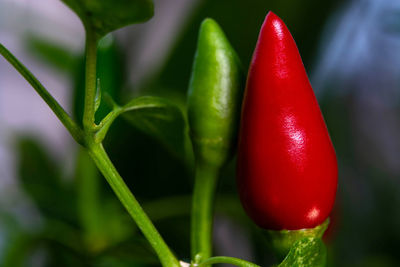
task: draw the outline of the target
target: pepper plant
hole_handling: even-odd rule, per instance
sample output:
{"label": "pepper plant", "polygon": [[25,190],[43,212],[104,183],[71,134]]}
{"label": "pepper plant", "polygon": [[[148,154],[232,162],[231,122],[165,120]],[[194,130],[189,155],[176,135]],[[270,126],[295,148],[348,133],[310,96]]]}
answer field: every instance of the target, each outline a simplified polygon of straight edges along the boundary
{"label": "pepper plant", "polygon": [[[213,19],[205,19],[201,25],[188,92],[187,115],[181,113],[181,109],[166,99],[153,96],[143,96],[135,98],[123,105],[118,104],[111,88],[103,88],[98,59],[102,39],[109,33],[126,25],[147,21],[153,16],[153,4],[151,0],[115,0],[111,1],[63,0],[80,18],[86,32],[84,99],[75,112],[75,118],[70,116],[26,67],[1,44],[0,53],[31,85],[52,110],[81,148],[79,155],[81,159],[77,172],[81,187],[79,196],[84,199],[79,203],[95,203],[86,210],[96,209],[96,199],[85,198],[87,192],[97,187],[93,179],[93,167],[97,167],[155,252],[162,266],[208,266],[220,263],[227,263],[239,266],[259,266],[238,258],[213,255],[212,244],[213,212],[216,189],[221,171],[233,159],[238,141],[239,127],[241,123],[238,162],[238,185],[243,206],[255,223],[266,230],[264,234],[269,238],[272,247],[283,261],[279,266],[326,266],[326,251],[321,238],[327,226],[336,191],[337,173],[335,153],[293,39],[283,22],[273,13],[268,14],[262,28],[249,73],[246,87],[243,68],[236,53],[219,25]],[[191,259],[178,259],[170,246],[164,240],[117,170],[104,148],[103,143],[112,124],[120,115],[136,127],[176,149],[178,154],[190,159],[192,150],[186,146],[191,141],[194,156],[194,173],[195,179],[191,213]],[[87,243],[93,243],[97,233],[102,231],[99,223],[90,216],[82,214],[84,224],[88,226]],[[182,128],[181,135],[169,135],[163,130],[169,127]],[[102,100],[108,103],[109,109],[100,108]]]}

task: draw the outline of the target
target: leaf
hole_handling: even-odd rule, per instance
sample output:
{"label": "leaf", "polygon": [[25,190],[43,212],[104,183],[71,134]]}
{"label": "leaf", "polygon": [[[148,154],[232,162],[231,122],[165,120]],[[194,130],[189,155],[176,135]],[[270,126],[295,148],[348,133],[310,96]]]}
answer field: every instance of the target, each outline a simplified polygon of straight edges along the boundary
{"label": "leaf", "polygon": [[329,225],[329,217],[321,224],[313,228],[309,228],[296,230],[279,230],[281,231],[270,230],[264,231],[270,241],[275,253],[278,257],[281,260],[286,257],[290,250],[297,241],[307,237],[318,238],[322,238],[324,233]]}
{"label": "leaf", "polygon": [[326,258],[327,254],[325,245],[320,238],[309,237],[301,239],[294,243],[288,254],[284,260],[278,267],[322,267],[326,266]]}
{"label": "leaf", "polygon": [[184,154],[185,131],[186,127],[182,112],[174,105],[162,98],[147,96],[143,96],[134,99],[126,105],[122,107],[123,112],[123,116],[131,125],[155,138],[159,141],[168,149],[172,152],[180,155]]}
{"label": "leaf", "polygon": [[95,263],[94,266],[105,267],[120,267],[135,266],[139,267],[143,266],[159,266],[159,262],[153,250],[149,244],[144,238],[139,236],[140,237],[134,237],[124,242],[122,242],[114,246],[110,247],[102,253],[101,253],[94,259]]}
{"label": "leaf", "polygon": [[153,222],[158,222],[156,221],[164,220],[169,218],[182,217],[186,217],[190,215],[191,205],[191,195],[181,195],[179,196],[165,197],[143,203],[142,207]]}
{"label": "leaf", "polygon": [[17,164],[19,177],[22,187],[40,211],[42,215],[50,219],[58,219],[74,223],[76,219],[75,198],[74,192],[65,184],[61,180],[59,168],[50,156],[37,141],[31,138],[20,138],[18,145],[18,149],[19,155]]}
{"label": "leaf", "polygon": [[32,53],[34,55],[44,62],[55,68],[68,73],[72,73],[75,67],[78,60],[78,57],[72,53],[69,48],[57,43],[50,40],[43,39],[42,37],[30,34],[26,39],[26,43],[27,47]]}
{"label": "leaf", "polygon": [[94,30],[99,38],[108,33],[128,25],[147,21],[149,19],[154,15],[154,5],[152,0],[104,0],[100,1],[88,0],[61,0],[79,16],[87,30]]}
{"label": "leaf", "polygon": [[17,233],[13,237],[6,240],[6,246],[3,248],[1,262],[2,266],[26,266],[26,262],[28,257],[32,252],[34,248],[39,246],[38,239],[33,235],[22,231]]}

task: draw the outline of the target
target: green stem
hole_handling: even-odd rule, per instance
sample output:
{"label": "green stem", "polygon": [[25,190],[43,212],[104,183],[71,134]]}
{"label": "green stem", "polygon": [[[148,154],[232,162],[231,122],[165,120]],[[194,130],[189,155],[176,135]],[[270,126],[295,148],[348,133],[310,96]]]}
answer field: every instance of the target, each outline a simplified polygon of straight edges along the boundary
{"label": "green stem", "polygon": [[108,113],[99,124],[98,127],[98,129],[95,135],[95,142],[97,143],[101,143],[104,139],[110,127],[115,119],[121,114],[122,110],[121,108],[117,107],[115,107],[109,114]]}
{"label": "green stem", "polygon": [[219,168],[203,164],[196,164],[195,183],[192,202],[191,233],[191,245],[192,259],[197,263],[204,259],[211,257],[212,251],[212,238],[213,216],[213,208],[214,198],[219,171]]}
{"label": "green stem", "polygon": [[95,125],[96,97],[96,72],[97,40],[95,32],[86,26],[86,55],[85,90],[85,100],[83,120],[83,124],[86,136],[86,145],[89,153],[98,168],[106,179],[119,199],[138,226],[151,245],[155,250],[163,266],[176,267],[180,266],[178,261],[164,241],[151,221],[133,195],[115,168],[104,149],[101,143],[110,124],[106,121],[112,122],[119,111],[115,110],[111,112],[102,125],[100,133],[92,135],[99,128]]}
{"label": "green stem", "polygon": [[225,263],[228,264],[230,264],[241,267],[260,267],[259,265],[240,259],[232,257],[219,256],[217,257],[212,257],[207,259],[203,261],[199,264],[196,266],[200,267],[204,267],[208,265]]}
{"label": "green stem", "polygon": [[0,43],[0,53],[29,83],[47,104],[70,133],[75,140],[80,144],[83,144],[83,140],[84,140],[82,131],[78,125],[72,119],[55,99],[28,69],[8,50]]}
{"label": "green stem", "polygon": [[95,126],[94,124],[95,112],[96,83],[96,72],[97,50],[97,39],[94,31],[87,29],[86,32],[86,55],[85,60],[86,64],[85,69],[85,99],[83,119],[83,124],[85,131],[91,132]]}
{"label": "green stem", "polygon": [[180,266],[178,261],[157,230],[129,189],[115,168],[101,144],[94,144],[89,146],[89,153],[97,166],[110,185],[117,196],[128,212],[135,221],[142,232],[156,252],[163,266],[171,267]]}

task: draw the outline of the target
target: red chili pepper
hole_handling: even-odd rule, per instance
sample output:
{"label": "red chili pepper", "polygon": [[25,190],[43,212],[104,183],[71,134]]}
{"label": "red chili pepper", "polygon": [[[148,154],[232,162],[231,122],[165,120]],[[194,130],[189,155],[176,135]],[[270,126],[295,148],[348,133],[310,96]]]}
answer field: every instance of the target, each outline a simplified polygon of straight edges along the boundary
{"label": "red chili pepper", "polygon": [[336,156],[327,129],[295,43],[288,29],[281,19],[273,13],[269,12],[262,26],[249,71],[243,106],[238,154],[238,164],[237,175],[239,191],[242,203],[249,216],[262,228],[276,230],[287,229],[291,230],[314,227],[320,224],[328,217],[334,203],[337,186],[337,165]]}

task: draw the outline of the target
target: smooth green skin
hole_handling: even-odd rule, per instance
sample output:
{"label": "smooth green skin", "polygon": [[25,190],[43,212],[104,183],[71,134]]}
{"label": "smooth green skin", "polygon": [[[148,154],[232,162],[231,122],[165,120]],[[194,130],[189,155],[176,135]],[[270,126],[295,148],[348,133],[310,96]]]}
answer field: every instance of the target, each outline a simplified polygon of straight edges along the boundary
{"label": "smooth green skin", "polygon": [[192,202],[191,248],[192,260],[197,264],[208,258],[212,255],[212,231],[214,198],[219,174],[222,167],[232,157],[236,143],[240,110],[244,84],[241,66],[237,56],[218,24],[213,19],[205,19],[201,25],[189,89],[188,96],[188,116],[190,133],[196,161],[194,190]]}
{"label": "smooth green skin", "polygon": [[244,78],[239,59],[223,32],[216,22],[211,19],[205,19],[201,25],[191,79],[189,87],[188,100],[188,115],[191,137],[195,152],[196,161],[200,161],[209,165],[220,166],[224,164],[232,157],[234,150],[237,138],[238,125],[240,117],[240,110],[244,87]]}

